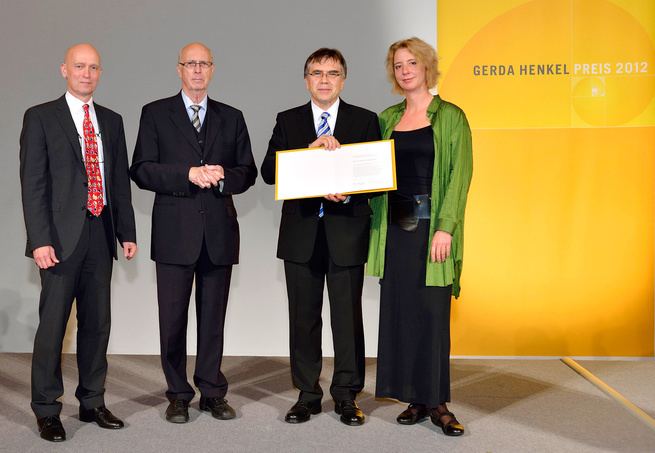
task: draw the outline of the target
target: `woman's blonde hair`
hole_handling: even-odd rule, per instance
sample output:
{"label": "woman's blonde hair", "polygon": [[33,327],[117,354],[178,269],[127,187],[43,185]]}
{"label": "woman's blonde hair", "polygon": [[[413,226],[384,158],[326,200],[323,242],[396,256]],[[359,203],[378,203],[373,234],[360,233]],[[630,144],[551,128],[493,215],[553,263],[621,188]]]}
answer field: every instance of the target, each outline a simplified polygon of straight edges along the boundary
{"label": "woman's blonde hair", "polygon": [[399,94],[403,94],[403,90],[399,85],[395,77],[394,64],[394,58],[396,51],[403,48],[408,50],[426,69],[426,78],[428,89],[436,87],[437,81],[439,76],[437,55],[435,49],[429,44],[417,37],[411,37],[411,38],[398,41],[393,43],[389,48],[386,59],[386,68],[388,78],[392,85],[393,92]]}

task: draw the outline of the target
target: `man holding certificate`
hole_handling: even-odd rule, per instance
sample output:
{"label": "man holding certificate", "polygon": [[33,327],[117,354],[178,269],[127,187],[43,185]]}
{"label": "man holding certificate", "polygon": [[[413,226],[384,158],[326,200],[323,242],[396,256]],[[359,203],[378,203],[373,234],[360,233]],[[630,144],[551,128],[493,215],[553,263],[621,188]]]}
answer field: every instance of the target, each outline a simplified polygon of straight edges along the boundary
{"label": "man holding certificate", "polygon": [[[322,390],[318,382],[322,363],[321,342],[323,288],[327,279],[335,359],[330,392],[335,402],[335,410],[344,424],[356,426],[364,423],[364,415],[355,402],[356,395],[363,389],[365,366],[361,300],[371,212],[366,195],[329,194],[324,197],[288,200],[283,203],[277,257],[284,260],[289,307],[291,373],[294,385],[300,390],[299,399],[287,413],[285,419],[289,424],[309,421],[311,415],[321,412]],[[312,101],[301,106],[279,113],[261,170],[264,181],[269,184],[275,184],[276,151],[317,147],[338,152],[341,144],[380,140],[380,132],[377,117],[373,112],[348,104],[339,98],[348,71],[343,55],[336,49],[321,48],[307,58],[304,68],[304,79]]]}

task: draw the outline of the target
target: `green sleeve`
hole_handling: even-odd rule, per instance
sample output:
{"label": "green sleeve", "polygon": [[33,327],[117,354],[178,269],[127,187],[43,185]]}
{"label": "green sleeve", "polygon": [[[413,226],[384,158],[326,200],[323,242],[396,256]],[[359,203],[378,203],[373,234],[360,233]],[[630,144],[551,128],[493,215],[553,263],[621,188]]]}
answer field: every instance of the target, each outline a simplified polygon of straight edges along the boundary
{"label": "green sleeve", "polygon": [[456,118],[453,118],[451,133],[448,140],[443,143],[449,147],[451,155],[451,164],[449,181],[437,219],[437,229],[452,234],[456,228],[463,220],[469,186],[472,174],[472,144],[470,127],[464,113],[459,111]]}

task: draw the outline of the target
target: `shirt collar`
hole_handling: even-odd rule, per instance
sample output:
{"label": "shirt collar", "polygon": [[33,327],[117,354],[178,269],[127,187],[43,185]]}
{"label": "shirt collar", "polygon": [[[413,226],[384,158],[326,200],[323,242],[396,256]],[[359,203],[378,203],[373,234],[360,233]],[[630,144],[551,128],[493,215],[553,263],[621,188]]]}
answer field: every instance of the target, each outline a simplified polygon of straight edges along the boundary
{"label": "shirt collar", "polygon": [[65,97],[67,103],[70,110],[73,111],[81,110],[83,105],[87,103],[90,107],[90,110],[94,110],[93,107],[93,98],[91,97],[89,101],[85,102],[76,97],[67,90]]}
{"label": "shirt collar", "polygon": [[208,95],[204,96],[200,103],[196,103],[191,100],[186,94],[183,89],[181,92],[184,104],[186,109],[189,110],[190,106],[193,105],[200,105],[202,109],[207,110]]}
{"label": "shirt collar", "polygon": [[311,101],[312,113],[315,120],[318,120],[323,112],[328,112],[330,116],[330,119],[336,118],[340,102],[340,98],[336,98],[338,99],[326,110],[324,110],[315,104],[313,100]]}

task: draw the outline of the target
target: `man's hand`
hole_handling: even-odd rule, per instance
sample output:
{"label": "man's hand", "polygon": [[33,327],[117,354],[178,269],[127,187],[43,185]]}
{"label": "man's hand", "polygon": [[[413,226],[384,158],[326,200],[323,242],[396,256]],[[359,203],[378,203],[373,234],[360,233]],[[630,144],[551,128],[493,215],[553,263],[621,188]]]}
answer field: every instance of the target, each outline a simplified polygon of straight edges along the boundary
{"label": "man's hand", "polygon": [[449,233],[442,231],[436,231],[434,235],[431,243],[431,247],[430,254],[432,262],[437,262],[441,263],[445,261],[450,255],[451,251],[451,245],[452,237]]}
{"label": "man's hand", "polygon": [[309,148],[320,147],[331,151],[340,148],[340,144],[337,139],[333,136],[329,135],[323,135],[309,145]]}
{"label": "man's hand", "polygon": [[347,198],[349,196],[340,194],[336,193],[338,194],[329,194],[324,196],[324,198],[330,201],[335,202],[344,202]]}
{"label": "man's hand", "polygon": [[124,257],[128,260],[130,260],[136,255],[137,251],[138,248],[136,243],[126,241],[122,243]]}
{"label": "man's hand", "polygon": [[33,255],[36,265],[41,269],[46,269],[54,266],[60,262],[56,257],[54,249],[51,245],[45,246],[39,247],[33,250]]}
{"label": "man's hand", "polygon": [[190,182],[201,188],[209,188],[213,186],[217,186],[220,180],[224,179],[224,170],[222,166],[218,165],[203,165],[205,166],[194,167],[190,168],[188,178]]}

